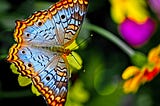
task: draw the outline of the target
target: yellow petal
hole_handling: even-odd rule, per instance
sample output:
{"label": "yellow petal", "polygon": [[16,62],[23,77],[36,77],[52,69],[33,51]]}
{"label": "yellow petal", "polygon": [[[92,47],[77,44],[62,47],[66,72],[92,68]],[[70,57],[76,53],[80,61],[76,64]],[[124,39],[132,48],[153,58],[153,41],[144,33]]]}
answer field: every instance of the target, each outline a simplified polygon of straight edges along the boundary
{"label": "yellow petal", "polygon": [[76,40],[74,40],[73,43],[66,47],[66,49],[73,50],[75,50],[79,48],[79,47],[76,42]]}
{"label": "yellow petal", "polygon": [[141,83],[142,78],[143,74],[140,73],[139,75],[135,76],[134,77],[132,80],[132,82],[130,84],[130,91],[134,93],[137,92],[138,89]]}
{"label": "yellow petal", "polygon": [[123,91],[126,93],[130,93],[131,92],[130,85],[132,81],[132,79],[130,79],[126,81],[125,82],[123,85]]}
{"label": "yellow petal", "polygon": [[117,8],[118,9],[115,8],[113,9],[111,9],[111,14],[112,18],[115,22],[119,24],[124,21],[125,17],[126,18],[123,13],[125,11],[121,11]]}
{"label": "yellow petal", "polygon": [[146,1],[144,0],[138,0],[140,1],[132,0],[110,0],[111,6],[111,14],[112,18],[115,22],[119,24],[120,23],[125,19],[128,18],[132,19],[138,22],[139,23],[143,23],[147,20],[148,14],[147,10],[146,9]]}
{"label": "yellow petal", "polygon": [[77,70],[81,69],[82,65],[82,60],[80,56],[75,52],[72,52],[72,54],[68,56],[67,57],[68,62],[71,66],[72,67]]}
{"label": "yellow petal", "polygon": [[144,74],[144,71],[143,70],[141,71],[136,75],[132,78],[126,81],[124,84],[123,88],[125,93],[132,93],[130,92],[135,93],[136,93],[141,84],[145,83],[147,81],[143,78]]}
{"label": "yellow petal", "polygon": [[19,74],[18,69],[13,62],[10,66],[10,68],[14,74]]}
{"label": "yellow petal", "polygon": [[30,82],[32,82],[30,78],[23,76],[19,75],[18,78],[18,82],[20,86],[26,86],[30,84],[32,83]]}
{"label": "yellow petal", "polygon": [[125,80],[131,77],[137,73],[138,73],[140,69],[139,68],[134,66],[131,66],[126,69],[125,70],[122,75],[122,78]]}
{"label": "yellow petal", "polygon": [[160,45],[158,45],[158,46],[150,50],[149,54],[148,55],[148,61],[151,62],[158,64],[160,64]]}
{"label": "yellow petal", "polygon": [[128,1],[126,7],[127,17],[128,17],[134,20],[139,23],[143,23],[147,20],[148,14],[148,13],[145,7],[146,7],[146,2],[143,0],[138,1],[132,0],[128,0],[129,2]]}
{"label": "yellow petal", "polygon": [[34,85],[35,84],[32,84],[31,89],[34,95],[35,93],[36,95],[37,96],[41,95],[41,94]]}
{"label": "yellow petal", "polygon": [[126,81],[123,86],[123,89],[125,93],[134,93],[138,90],[139,86],[140,85],[135,86],[133,83],[133,79],[130,79]]}
{"label": "yellow petal", "polygon": [[125,12],[125,8],[123,7],[127,7],[124,5],[126,5],[124,1],[123,3],[122,0],[110,0],[111,6],[111,15],[113,20],[117,23],[121,23],[125,18],[126,17]]}

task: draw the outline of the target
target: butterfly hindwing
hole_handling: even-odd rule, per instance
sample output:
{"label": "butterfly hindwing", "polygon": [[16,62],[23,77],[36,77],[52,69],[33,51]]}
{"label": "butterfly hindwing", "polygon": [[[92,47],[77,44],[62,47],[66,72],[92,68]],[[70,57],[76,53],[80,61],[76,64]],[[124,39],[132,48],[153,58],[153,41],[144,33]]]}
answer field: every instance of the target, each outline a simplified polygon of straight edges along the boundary
{"label": "butterfly hindwing", "polygon": [[68,89],[68,71],[66,65],[64,61],[61,57],[58,57],[52,61],[47,67],[39,72],[37,76],[33,77],[33,79],[32,79],[34,84],[37,88],[42,94],[45,98],[50,106],[63,106],[66,100],[67,93]]}
{"label": "butterfly hindwing", "polygon": [[8,59],[8,61],[13,62],[17,65],[21,73],[25,75],[30,76],[35,73],[39,72],[39,70],[41,70],[46,67],[46,65],[50,63],[54,59],[57,54],[56,52],[52,52],[48,50],[42,48],[38,48],[33,46],[25,45],[16,44],[10,49],[10,53],[11,53],[13,54],[9,54]]}
{"label": "butterfly hindwing", "polygon": [[40,93],[44,96],[48,103],[49,104],[52,106],[51,104],[64,104],[66,99],[67,91],[68,80],[69,76],[67,67],[68,63],[66,63],[64,59],[58,53],[47,50],[42,48],[38,48],[30,46],[23,45],[23,46],[16,44],[15,43],[14,48],[11,48],[10,51],[16,51],[13,57],[12,55],[8,57],[8,61],[14,62],[19,69],[20,72],[24,75],[30,77],[33,81],[33,83]]}

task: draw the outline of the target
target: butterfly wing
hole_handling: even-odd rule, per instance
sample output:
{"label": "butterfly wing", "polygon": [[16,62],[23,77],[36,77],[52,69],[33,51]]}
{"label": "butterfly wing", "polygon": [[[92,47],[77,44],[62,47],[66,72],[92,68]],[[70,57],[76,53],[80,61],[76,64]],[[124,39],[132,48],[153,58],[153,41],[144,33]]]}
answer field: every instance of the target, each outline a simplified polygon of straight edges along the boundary
{"label": "butterfly wing", "polygon": [[55,26],[56,28],[55,23],[52,22],[49,18],[48,11],[39,11],[35,13],[32,16],[26,20],[18,21],[16,21],[16,26],[14,34],[14,39],[15,37],[16,42],[23,44],[25,44],[37,46],[42,46],[47,47],[56,45],[60,44],[58,42],[57,36],[56,38],[55,28]]}
{"label": "butterfly wing", "polygon": [[36,46],[43,46],[47,47],[54,46],[65,46],[65,47],[72,43],[75,39],[76,38],[81,26],[85,15],[87,10],[88,0],[61,0],[61,1],[57,3],[52,6],[47,10],[43,11],[39,11],[35,13],[29,18],[26,20],[20,21],[16,21],[16,26],[14,34],[15,40],[20,43],[33,45]]}
{"label": "butterfly wing", "polygon": [[66,65],[64,61],[61,57],[58,57],[52,61],[45,69],[41,70],[37,76],[33,77],[33,79],[32,79],[34,84],[42,94],[45,98],[49,106],[63,106],[65,104],[67,95],[68,87],[68,81],[69,77],[68,72]]}
{"label": "butterfly wing", "polygon": [[45,98],[50,106],[63,106],[66,100],[68,80],[68,71],[69,73],[68,63],[65,57],[62,56],[63,53],[59,53],[55,51],[50,51],[49,47],[56,47],[56,46],[64,48],[71,44],[76,38],[79,31],[85,15],[87,10],[88,0],[62,0],[52,6],[47,10],[43,11],[39,11],[35,13],[30,17],[26,20],[16,21],[16,26],[14,34],[15,39],[18,44],[13,45],[9,52],[7,61],[12,62],[17,66],[19,70],[22,75],[27,76],[32,79],[33,82],[36,87],[41,93]]}
{"label": "butterfly wing", "polygon": [[13,54],[8,56],[8,61],[15,63],[19,70],[22,74],[23,75],[30,77],[32,79],[33,83],[39,91],[45,98],[50,106],[63,106],[66,100],[67,91],[68,79],[69,78],[68,71],[67,66],[68,68],[68,63],[65,62],[65,58],[64,60],[57,52],[53,52],[42,48],[37,48],[32,46],[15,44],[10,50]]}
{"label": "butterfly wing", "polygon": [[[56,24],[58,32],[60,32],[63,34],[57,34],[59,39],[60,39],[61,44],[66,47],[67,46],[73,42],[77,36],[82,24],[84,18],[86,14],[88,2],[88,0],[63,0],[59,2],[52,6],[49,10],[49,11],[53,17],[52,20],[54,20]],[[59,18],[58,20],[56,19]]]}

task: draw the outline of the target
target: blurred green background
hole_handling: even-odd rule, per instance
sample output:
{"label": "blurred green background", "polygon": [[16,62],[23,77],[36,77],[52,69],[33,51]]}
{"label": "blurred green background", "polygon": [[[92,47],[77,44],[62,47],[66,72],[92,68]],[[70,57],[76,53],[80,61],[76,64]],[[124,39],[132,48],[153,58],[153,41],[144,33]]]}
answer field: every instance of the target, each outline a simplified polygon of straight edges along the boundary
{"label": "blurred green background", "polygon": [[[83,61],[83,69],[72,73],[72,76],[70,80],[69,93],[67,101],[66,106],[160,106],[160,77],[159,75],[152,81],[140,87],[139,91],[135,94],[124,94],[122,88],[123,80],[121,79],[121,75],[123,71],[127,66],[131,65],[129,57],[118,47],[113,43],[95,32],[88,31],[87,29],[82,29],[80,34],[78,40],[81,41],[85,40],[90,34],[94,35],[87,40],[86,39],[85,45],[81,46],[76,52],[80,55]],[[48,9],[50,5],[51,5],[59,0],[0,0],[0,54],[1,58],[0,63],[1,70],[0,77],[0,106],[7,106],[10,104],[17,106],[27,105],[34,106],[47,106],[43,97],[32,94],[30,86],[20,87],[17,80],[17,76],[11,72],[10,65],[5,59],[8,53],[9,48],[15,43],[13,36],[15,25],[15,21],[25,19],[29,17],[33,12],[40,10]],[[112,20],[110,16],[110,3],[106,0],[90,0],[87,15],[86,20],[111,32],[116,35],[121,39],[117,31],[117,25]],[[147,44],[140,48],[135,48],[138,50],[146,54],[153,47],[160,43],[158,40],[160,36],[159,27],[157,21],[157,30],[155,34]]]}

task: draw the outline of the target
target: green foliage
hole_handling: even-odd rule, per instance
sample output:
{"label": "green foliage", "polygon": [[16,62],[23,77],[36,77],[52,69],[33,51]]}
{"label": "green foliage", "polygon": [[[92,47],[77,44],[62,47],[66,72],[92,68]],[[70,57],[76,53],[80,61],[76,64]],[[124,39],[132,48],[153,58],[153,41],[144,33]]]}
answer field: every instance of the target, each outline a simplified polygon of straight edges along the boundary
{"label": "green foliage", "polygon": [[12,63],[10,66],[10,68],[14,74],[19,74],[18,69],[15,65],[15,64]]}
{"label": "green foliage", "polygon": [[31,89],[34,95],[35,94],[36,96],[40,96],[41,94],[36,87],[32,84]]}
{"label": "green foliage", "polygon": [[87,100],[88,102],[89,96],[89,92],[87,92],[84,88],[84,84],[81,80],[77,80],[76,82],[69,90],[73,92],[68,92],[67,100],[66,105],[67,106],[83,106],[83,102],[84,104]]}
{"label": "green foliage", "polygon": [[31,84],[31,79],[28,78],[24,76],[19,75],[18,78],[18,82],[20,86],[26,86],[30,84]]}
{"label": "green foliage", "polygon": [[133,65],[140,67],[144,66],[147,62],[148,60],[147,61],[147,56],[144,54],[140,52],[135,52],[135,53],[131,58],[131,62],[132,60]]}

